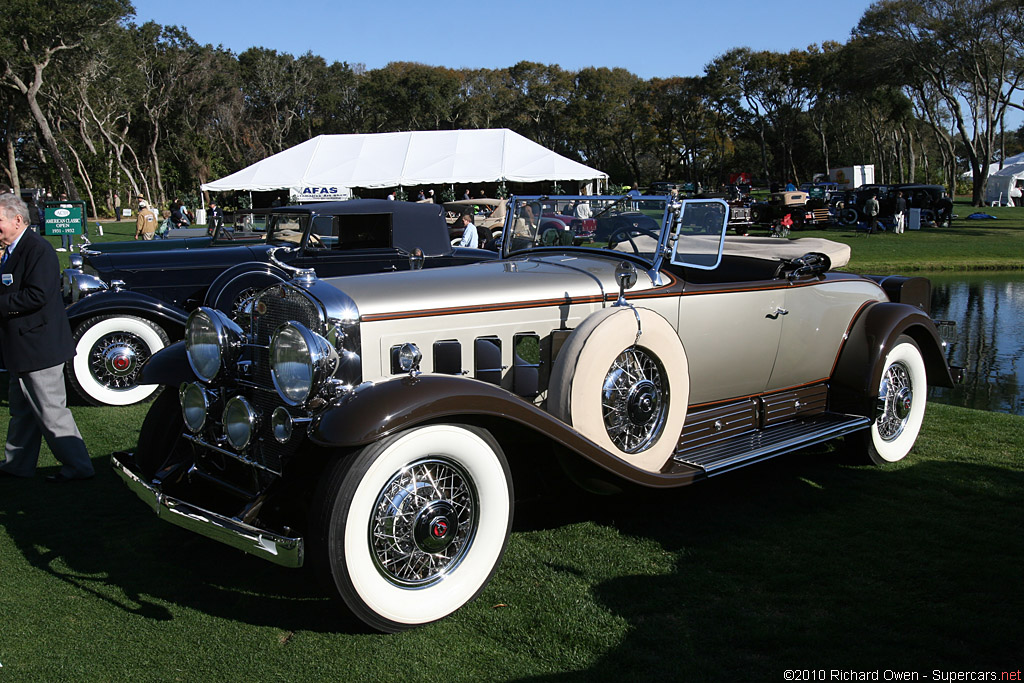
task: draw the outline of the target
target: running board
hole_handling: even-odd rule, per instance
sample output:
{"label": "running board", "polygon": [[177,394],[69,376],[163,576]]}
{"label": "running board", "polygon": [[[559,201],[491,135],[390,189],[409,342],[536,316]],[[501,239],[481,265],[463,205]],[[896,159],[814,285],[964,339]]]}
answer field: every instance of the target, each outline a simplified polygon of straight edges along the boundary
{"label": "running board", "polygon": [[675,464],[699,467],[709,477],[842,436],[869,427],[871,422],[867,417],[832,413],[825,413],[814,417],[796,420],[781,425],[734,436],[713,445],[677,452],[672,459]]}

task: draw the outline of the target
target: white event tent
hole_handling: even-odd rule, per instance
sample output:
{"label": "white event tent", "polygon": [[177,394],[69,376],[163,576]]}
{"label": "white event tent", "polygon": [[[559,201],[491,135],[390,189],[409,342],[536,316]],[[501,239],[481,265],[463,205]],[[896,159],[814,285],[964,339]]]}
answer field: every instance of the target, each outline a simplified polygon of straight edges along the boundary
{"label": "white event tent", "polygon": [[496,182],[578,181],[582,183],[606,183],[608,175],[564,157],[508,129],[482,129],[476,130],[396,132],[371,134],[321,135],[267,158],[224,178],[202,185],[204,191],[265,191],[289,189],[293,198],[299,201],[346,198],[352,188],[382,188]]}
{"label": "white event tent", "polygon": [[1022,194],[1022,186],[1024,186],[1024,153],[1007,158],[1004,162],[1001,170],[996,163],[991,166],[986,189],[986,203],[993,205],[1012,206],[1021,204]]}

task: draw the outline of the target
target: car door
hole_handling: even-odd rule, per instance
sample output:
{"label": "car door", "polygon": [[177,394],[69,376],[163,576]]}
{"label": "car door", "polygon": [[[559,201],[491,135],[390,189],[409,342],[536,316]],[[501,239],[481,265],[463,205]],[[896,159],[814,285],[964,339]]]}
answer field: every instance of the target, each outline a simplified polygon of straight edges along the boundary
{"label": "car door", "polygon": [[673,230],[672,263],[683,268],[683,275],[692,274],[679,301],[679,335],[687,356],[690,374],[690,404],[694,405],[759,394],[764,391],[771,376],[781,337],[787,290],[786,283],[771,279],[742,282],[722,282],[714,275],[721,264],[729,213],[728,204],[720,199],[683,201]]}
{"label": "car door", "polygon": [[782,333],[787,291],[781,287],[771,287],[766,283],[751,283],[751,287],[741,291],[725,289],[719,286],[689,286],[679,301],[679,336],[685,350],[690,370],[690,406],[758,394],[764,391],[771,377]]}
{"label": "car door", "polygon": [[866,301],[882,299],[879,288],[872,283],[859,278],[814,280],[794,280],[785,293],[784,312],[779,315],[781,337],[777,356],[767,387],[770,392],[827,380],[832,372],[838,353],[853,320]]}

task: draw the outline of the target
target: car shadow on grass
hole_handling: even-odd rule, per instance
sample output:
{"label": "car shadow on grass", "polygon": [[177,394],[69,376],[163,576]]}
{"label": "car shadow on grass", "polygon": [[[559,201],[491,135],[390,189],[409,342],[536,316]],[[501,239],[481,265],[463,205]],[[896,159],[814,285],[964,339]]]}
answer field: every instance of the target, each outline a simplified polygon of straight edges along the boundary
{"label": "car shadow on grass", "polygon": [[771,680],[792,669],[912,670],[931,675],[933,670],[1016,670],[1024,628],[1019,617],[1024,607],[1024,544],[1020,543],[1024,517],[1019,497],[1024,488],[1024,473],[985,465],[929,459],[896,468],[848,466],[826,452],[808,451],[769,462],[682,490],[650,493],[602,505],[596,520],[624,536],[652,540],[675,558],[669,573],[623,576],[591,586],[595,602],[628,624],[622,641],[582,670],[527,679],[549,681],[639,680]]}
{"label": "car shadow on grass", "polygon": [[172,619],[185,608],[234,621],[295,631],[363,633],[367,630],[323,593],[311,571],[282,568],[161,521],[129,491],[104,458],[96,458],[97,477],[87,481],[56,484],[45,482],[42,475],[53,473],[42,469],[31,479],[0,478],[0,522],[29,565],[128,614],[159,621]]}

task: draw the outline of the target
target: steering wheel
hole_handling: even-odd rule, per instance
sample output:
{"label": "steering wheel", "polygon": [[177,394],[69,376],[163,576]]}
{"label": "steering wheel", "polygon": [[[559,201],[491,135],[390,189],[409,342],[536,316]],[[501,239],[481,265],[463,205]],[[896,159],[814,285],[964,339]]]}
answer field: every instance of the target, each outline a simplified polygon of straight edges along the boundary
{"label": "steering wheel", "polygon": [[318,248],[326,248],[321,237],[317,233],[309,232],[309,245]]}
{"label": "steering wheel", "polygon": [[608,236],[608,249],[614,249],[621,240],[615,238],[620,234],[624,235],[632,247],[635,254],[639,254],[640,250],[637,245],[633,240],[634,234],[638,234],[650,237],[657,242],[660,240],[660,235],[649,229],[640,227],[628,226],[624,226],[616,229]]}

